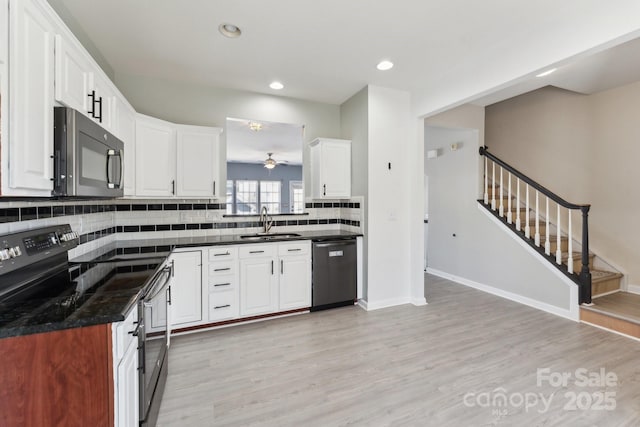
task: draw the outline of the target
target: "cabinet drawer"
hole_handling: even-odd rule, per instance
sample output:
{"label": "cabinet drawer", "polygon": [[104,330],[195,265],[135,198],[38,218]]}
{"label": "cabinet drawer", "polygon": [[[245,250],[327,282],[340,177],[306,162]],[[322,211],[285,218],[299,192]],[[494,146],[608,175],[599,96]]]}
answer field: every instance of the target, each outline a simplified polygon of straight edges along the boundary
{"label": "cabinet drawer", "polygon": [[289,255],[305,255],[310,253],[310,248],[311,242],[307,240],[308,241],[298,241],[283,243],[278,244],[278,256]]}
{"label": "cabinet drawer", "polygon": [[236,273],[238,268],[237,261],[229,260],[230,261],[217,262],[209,264],[209,277],[211,278],[228,275]]}
{"label": "cabinet drawer", "polygon": [[246,245],[242,246],[239,250],[239,256],[244,259],[258,257],[271,257],[276,255],[277,251],[277,244],[260,244],[258,245]]}
{"label": "cabinet drawer", "polygon": [[124,321],[118,323],[116,327],[116,351],[117,359],[120,360],[124,355],[127,349],[133,342],[137,341],[137,337],[132,334],[137,329],[138,313],[138,309],[136,304],[127,316]]}
{"label": "cabinet drawer", "polygon": [[238,248],[233,246],[221,246],[209,249],[209,261],[213,262],[218,261],[229,259],[236,259],[238,252]]}
{"label": "cabinet drawer", "polygon": [[228,290],[230,291],[218,292],[209,295],[209,317],[210,321],[217,321],[236,318],[239,314],[238,297],[238,290]]}
{"label": "cabinet drawer", "polygon": [[210,280],[209,287],[209,293],[216,292],[224,292],[233,289],[237,289],[238,279],[234,276],[229,276],[225,278],[222,277],[217,280]]}

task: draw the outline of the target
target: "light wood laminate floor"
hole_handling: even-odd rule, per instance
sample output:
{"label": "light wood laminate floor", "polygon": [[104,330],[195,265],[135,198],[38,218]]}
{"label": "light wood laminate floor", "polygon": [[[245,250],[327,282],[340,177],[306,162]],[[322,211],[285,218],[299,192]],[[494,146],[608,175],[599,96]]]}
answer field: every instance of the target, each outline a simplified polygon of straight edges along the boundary
{"label": "light wood laminate floor", "polygon": [[[172,341],[169,376],[160,412],[159,426],[461,426],[640,426],[640,343],[587,325],[573,322],[433,276],[424,275],[428,306],[418,307],[408,305],[368,312],[356,307],[342,308],[176,337]],[[602,369],[617,376],[617,384],[582,386],[575,370],[583,368],[588,375],[596,375]],[[546,368],[554,379],[563,373],[571,374],[564,384],[537,383],[537,370]],[[506,396],[507,403],[500,407],[501,396]],[[546,410],[542,399],[550,403]]]}

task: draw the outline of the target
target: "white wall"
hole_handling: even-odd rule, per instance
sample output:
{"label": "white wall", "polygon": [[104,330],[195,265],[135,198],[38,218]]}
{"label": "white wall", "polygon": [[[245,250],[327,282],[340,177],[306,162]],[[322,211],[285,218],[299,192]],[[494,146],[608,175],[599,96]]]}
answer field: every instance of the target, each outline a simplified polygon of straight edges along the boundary
{"label": "white wall", "polygon": [[410,176],[409,172],[412,154],[410,150],[413,135],[410,131],[411,124],[410,95],[405,92],[369,85],[368,98],[369,120],[368,177],[368,189],[369,195],[367,204],[368,220],[368,308],[375,308],[412,302],[411,261],[411,241],[409,233],[411,201]]}
{"label": "white wall", "polygon": [[351,174],[351,186],[352,196],[362,196],[365,202],[362,207],[362,228],[364,233],[363,244],[363,299],[367,301],[368,295],[367,283],[368,275],[368,209],[367,205],[368,197],[368,151],[369,133],[368,126],[369,122],[368,99],[368,87],[365,87],[340,106],[341,136],[342,138],[351,140],[352,169]]}
{"label": "white wall", "polygon": [[[439,116],[431,117],[425,121],[425,150],[439,149],[443,155],[427,161],[425,171],[429,178],[429,204],[430,208],[429,227],[429,271],[447,275],[465,283],[480,284],[487,287],[490,291],[568,316],[577,305],[572,299],[577,297],[577,287],[562,279],[549,263],[533,255],[506,231],[496,224],[478,208],[482,170],[477,148],[484,143],[484,112],[482,107],[465,106]],[[451,143],[461,143],[462,147],[455,151],[450,150]]]}

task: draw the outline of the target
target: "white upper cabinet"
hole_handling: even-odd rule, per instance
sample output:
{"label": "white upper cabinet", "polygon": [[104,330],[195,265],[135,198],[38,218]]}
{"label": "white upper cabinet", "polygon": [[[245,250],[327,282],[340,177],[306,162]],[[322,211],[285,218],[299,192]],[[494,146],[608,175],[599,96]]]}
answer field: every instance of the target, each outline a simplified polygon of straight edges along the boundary
{"label": "white upper cabinet", "polygon": [[219,137],[221,132],[220,128],[179,125],[139,114],[136,119],[135,178],[135,196],[146,197],[216,198],[224,196],[226,191],[221,175]]}
{"label": "white upper cabinet", "polygon": [[55,99],[62,104],[77,110],[87,115],[88,111],[92,108],[90,95],[91,91],[92,78],[91,65],[86,59],[83,54],[70,43],[62,37],[59,33],[55,38]]}
{"label": "white upper cabinet", "polygon": [[90,102],[94,105],[89,107],[89,111],[92,117],[106,129],[112,133],[117,134],[117,129],[115,128],[116,116],[116,92],[111,86],[111,82],[100,74],[96,73],[92,73],[91,97]]}
{"label": "white upper cabinet", "polygon": [[[54,56],[55,28],[40,4],[30,0],[11,0],[9,12],[10,16],[9,26],[10,30],[9,66],[10,71],[9,90],[9,165],[3,163],[4,172],[9,169],[8,187],[3,180],[3,195],[50,195],[52,187],[53,123],[54,87]],[[3,154],[8,154],[3,140]]]}
{"label": "white upper cabinet", "polygon": [[137,113],[135,132],[136,136],[135,149],[135,196],[164,197],[170,197],[175,195],[175,186],[176,182],[175,173],[176,145],[174,126],[170,123]]}
{"label": "white upper cabinet", "polygon": [[338,199],[351,197],[351,141],[346,140],[323,138],[318,138],[310,143],[311,177],[312,198],[317,199]]}
{"label": "white upper cabinet", "polygon": [[118,105],[117,110],[117,135],[124,143],[124,196],[131,196],[135,195],[135,171],[136,169],[135,164],[136,154],[135,150],[136,136],[136,113],[122,97],[118,97],[116,101]]}
{"label": "white upper cabinet", "polygon": [[176,192],[178,196],[189,197],[215,198],[226,190],[219,174],[220,169],[219,137],[222,129],[216,128],[178,125],[177,130],[177,173]]}

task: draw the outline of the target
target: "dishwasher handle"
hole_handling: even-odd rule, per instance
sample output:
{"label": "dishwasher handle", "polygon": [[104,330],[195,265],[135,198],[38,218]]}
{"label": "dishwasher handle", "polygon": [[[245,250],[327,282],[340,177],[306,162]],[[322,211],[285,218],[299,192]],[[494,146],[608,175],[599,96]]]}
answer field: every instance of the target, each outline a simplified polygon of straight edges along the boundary
{"label": "dishwasher handle", "polygon": [[353,245],[356,243],[355,240],[345,240],[343,241],[334,241],[323,243],[314,243],[313,246],[318,248],[327,247],[342,246]]}

